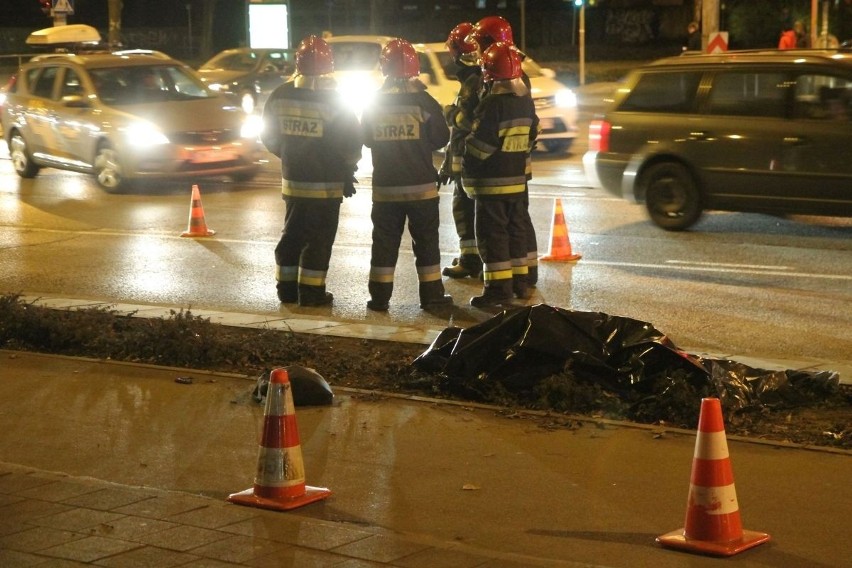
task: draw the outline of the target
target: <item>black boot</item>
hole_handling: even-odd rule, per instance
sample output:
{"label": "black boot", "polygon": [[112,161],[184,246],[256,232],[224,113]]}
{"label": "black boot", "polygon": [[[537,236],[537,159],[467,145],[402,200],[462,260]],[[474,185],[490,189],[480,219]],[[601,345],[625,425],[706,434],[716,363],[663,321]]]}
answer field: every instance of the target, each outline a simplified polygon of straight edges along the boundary
{"label": "black boot", "polygon": [[453,259],[452,265],[443,269],[442,274],[448,277],[458,279],[467,277],[478,278],[482,271],[482,262],[478,255],[464,255],[459,258]]}
{"label": "black boot", "polygon": [[506,280],[505,282],[497,285],[491,285],[485,287],[482,295],[473,297],[470,300],[471,306],[478,308],[490,307],[502,305],[510,305],[513,299],[511,288],[512,284],[510,280]]}
{"label": "black boot", "polygon": [[316,286],[300,285],[298,289],[299,294],[298,303],[300,307],[314,307],[328,305],[333,302],[333,294],[326,292],[324,286]]}
{"label": "black boot", "polygon": [[276,284],[278,300],[282,303],[298,303],[298,286],[296,282],[277,282]]}
{"label": "black boot", "polygon": [[442,280],[434,280],[436,281],[420,282],[419,285],[420,309],[426,309],[450,305],[454,302],[450,295],[445,294],[445,289]]}
{"label": "black boot", "polygon": [[387,311],[389,308],[389,301],[391,297],[393,289],[393,283],[369,281],[368,284],[368,288],[371,298],[367,303],[367,308],[373,311]]}

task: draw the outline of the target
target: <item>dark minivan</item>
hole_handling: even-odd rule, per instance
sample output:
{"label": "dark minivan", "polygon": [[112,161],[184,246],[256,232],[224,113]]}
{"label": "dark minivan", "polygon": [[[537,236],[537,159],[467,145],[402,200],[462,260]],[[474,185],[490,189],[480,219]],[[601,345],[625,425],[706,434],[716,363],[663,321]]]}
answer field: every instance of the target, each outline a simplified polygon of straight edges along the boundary
{"label": "dark minivan", "polygon": [[685,230],[697,222],[704,210],[717,210],[852,217],[852,50],[789,50],[737,51],[720,54],[686,55],[659,60],[631,72],[617,90],[612,103],[602,117],[589,124],[589,150],[584,157],[585,170],[590,182],[626,199],[645,203],[652,222],[667,230]]}

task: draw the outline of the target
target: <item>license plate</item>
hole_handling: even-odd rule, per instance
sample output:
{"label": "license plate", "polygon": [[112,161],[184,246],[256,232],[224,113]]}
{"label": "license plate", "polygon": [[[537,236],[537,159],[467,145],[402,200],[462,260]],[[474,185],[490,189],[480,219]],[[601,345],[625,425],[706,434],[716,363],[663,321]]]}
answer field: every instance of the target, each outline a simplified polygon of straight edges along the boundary
{"label": "license plate", "polygon": [[194,150],[190,155],[190,162],[195,163],[204,163],[223,162],[236,160],[237,156],[233,151],[221,149],[206,149],[204,150]]}

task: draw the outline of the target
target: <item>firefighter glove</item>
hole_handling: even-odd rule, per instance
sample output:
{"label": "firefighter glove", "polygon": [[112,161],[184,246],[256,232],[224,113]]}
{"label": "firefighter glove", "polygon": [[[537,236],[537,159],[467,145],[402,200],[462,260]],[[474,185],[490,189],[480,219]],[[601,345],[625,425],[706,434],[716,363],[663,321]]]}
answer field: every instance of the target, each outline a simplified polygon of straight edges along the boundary
{"label": "firefighter glove", "polygon": [[344,197],[350,197],[356,194],[355,184],[358,183],[356,178],[354,176],[350,176],[344,183],[343,188],[343,193]]}

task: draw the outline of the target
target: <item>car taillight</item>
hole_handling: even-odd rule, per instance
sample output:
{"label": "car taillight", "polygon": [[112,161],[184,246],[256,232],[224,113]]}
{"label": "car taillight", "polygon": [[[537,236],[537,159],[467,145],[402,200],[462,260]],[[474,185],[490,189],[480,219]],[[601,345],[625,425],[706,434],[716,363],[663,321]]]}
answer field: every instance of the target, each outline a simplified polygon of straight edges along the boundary
{"label": "car taillight", "polygon": [[592,120],[589,126],[589,141],[588,139],[589,151],[608,152],[609,148],[611,125],[608,121],[602,120]]}

